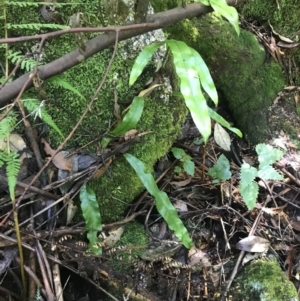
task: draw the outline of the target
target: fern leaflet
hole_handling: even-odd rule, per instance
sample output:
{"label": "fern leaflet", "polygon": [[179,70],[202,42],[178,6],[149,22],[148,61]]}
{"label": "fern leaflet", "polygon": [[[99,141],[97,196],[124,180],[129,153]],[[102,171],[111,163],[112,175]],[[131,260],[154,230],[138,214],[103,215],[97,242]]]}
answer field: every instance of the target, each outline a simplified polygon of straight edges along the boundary
{"label": "fern leaflet", "polygon": [[9,190],[11,198],[13,198],[14,194],[14,190],[16,185],[17,180],[17,176],[19,172],[20,168],[20,160],[19,156],[16,152],[12,151],[10,153],[4,152],[6,159],[5,158],[6,168],[6,174],[8,182]]}
{"label": "fern leaflet", "polygon": [[17,123],[17,119],[16,114],[15,112],[11,111],[4,119],[0,121],[0,139],[2,139],[9,135]]}
{"label": "fern leaflet", "polygon": [[44,102],[41,102],[36,99],[23,99],[22,102],[30,114],[34,114],[36,119],[37,115],[38,116],[46,123],[49,125],[60,134],[63,139],[64,137],[64,136],[61,131],[53,120],[51,116],[46,110],[44,104]]}
{"label": "fern leaflet", "polygon": [[63,76],[54,76],[47,81],[49,82],[56,86],[63,88],[72,92],[79,96],[81,99],[86,100],[84,96],[73,86],[67,81],[65,79]]}
{"label": "fern leaflet", "polygon": [[61,30],[70,29],[70,26],[55,24],[47,24],[33,23],[21,24],[17,24],[7,23],[7,28],[10,29],[26,29],[39,30],[43,28],[54,29],[54,30],[58,29]]}

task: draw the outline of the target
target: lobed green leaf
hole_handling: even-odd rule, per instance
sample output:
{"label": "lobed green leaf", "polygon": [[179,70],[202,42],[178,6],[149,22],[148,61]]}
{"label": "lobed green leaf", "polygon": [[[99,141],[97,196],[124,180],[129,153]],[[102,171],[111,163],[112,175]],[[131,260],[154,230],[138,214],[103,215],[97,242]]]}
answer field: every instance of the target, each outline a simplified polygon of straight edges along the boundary
{"label": "lobed green leaf", "polygon": [[233,7],[228,5],[226,1],[227,0],[209,0],[211,6],[213,7],[214,11],[218,13],[229,21],[233,26],[238,35],[240,34],[240,32],[238,14],[237,10]]}
{"label": "lobed green leaf", "polygon": [[218,94],[214,83],[209,70],[207,66],[202,58],[198,52],[192,48],[190,48],[191,50],[191,56],[190,61],[194,61],[194,65],[198,73],[200,80],[201,85],[204,90],[209,96],[217,107],[218,103]]}
{"label": "lobed green leaf", "polygon": [[121,136],[125,134],[128,131],[135,128],[137,124],[141,117],[144,107],[144,98],[142,97],[134,97],[134,98],[131,105],[130,106],[129,110],[123,118],[121,122],[115,129],[108,133],[115,136]]}
{"label": "lobed green leaf", "polygon": [[166,193],[159,190],[153,176],[149,173],[145,173],[145,166],[142,161],[130,154],[124,154],[127,161],[132,167],[135,171],[145,187],[148,191],[154,197],[156,201],[156,205],[157,209],[162,216],[166,221],[169,227],[180,240],[186,248],[191,248],[193,244],[188,232],[183,223],[179,217],[177,212],[175,208],[170,201]]}
{"label": "lobed green leaf", "polygon": [[255,182],[253,182],[246,186],[240,185],[239,184],[239,189],[244,201],[247,206],[248,209],[251,210],[254,208],[257,199],[258,193],[258,184]]}
{"label": "lobed green leaf", "polygon": [[215,179],[223,180],[227,180],[231,178],[230,165],[230,164],[227,158],[222,154],[218,159],[216,163],[213,167],[208,170],[208,175]]}
{"label": "lobed green leaf", "polygon": [[215,111],[209,107],[208,108],[208,112],[210,117],[218,123],[224,127],[225,127],[237,135],[241,138],[243,137],[242,132],[238,129],[230,126],[230,123],[228,122],[220,115]]}
{"label": "lobed green leaf", "polygon": [[181,81],[180,88],[182,94],[185,100],[185,102],[190,111],[195,124],[202,135],[206,143],[211,133],[211,120],[208,113],[208,107],[205,98],[202,93],[198,75],[198,71],[195,65],[193,57],[193,53],[190,47],[183,42],[174,40],[167,40],[166,42],[170,49],[173,55],[174,64],[176,69],[176,72]]}
{"label": "lobed green leaf", "polygon": [[255,149],[258,155],[258,159],[260,163],[259,166],[260,170],[261,169],[276,162],[277,161],[284,155],[284,152],[278,149],[277,149],[270,145],[264,144],[258,144]]}
{"label": "lobed green leaf", "polygon": [[135,61],[131,71],[129,82],[129,86],[133,85],[137,79],[141,74],[143,70],[150,60],[152,56],[157,50],[158,48],[164,44],[164,42],[157,42],[146,46],[139,54]]}
{"label": "lobed green leaf", "polygon": [[241,167],[241,182],[244,188],[245,187],[248,185],[250,185],[257,176],[257,169],[253,167],[252,167],[247,163],[243,163]]}

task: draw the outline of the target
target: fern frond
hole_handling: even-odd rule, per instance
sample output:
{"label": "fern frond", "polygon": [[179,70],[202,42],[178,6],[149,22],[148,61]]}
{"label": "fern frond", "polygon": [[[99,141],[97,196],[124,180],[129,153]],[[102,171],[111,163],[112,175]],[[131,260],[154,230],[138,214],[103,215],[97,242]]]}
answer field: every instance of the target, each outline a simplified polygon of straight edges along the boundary
{"label": "fern frond", "polygon": [[39,30],[45,28],[57,30],[61,30],[70,29],[70,26],[55,24],[49,24],[33,23],[21,24],[17,24],[7,23],[7,28],[10,29],[26,29]]}
{"label": "fern frond", "polygon": [[41,301],[41,297],[40,288],[39,285],[36,290],[36,294],[35,301]]}
{"label": "fern frond", "polygon": [[63,76],[54,76],[47,81],[54,85],[56,85],[55,86],[63,88],[72,92],[79,96],[82,100],[86,100],[86,98],[73,86],[67,81],[65,79]]}
{"label": "fern frond", "polygon": [[[20,51],[14,51],[10,50],[9,49],[7,58],[13,63],[16,64],[21,60],[25,57],[24,56]],[[36,65],[36,61],[32,58],[25,58],[22,62],[20,67],[22,68],[20,69],[24,69],[28,72],[32,71],[35,67]],[[43,64],[41,63],[43,62],[39,62],[39,65]]]}
{"label": "fern frond", "polygon": [[9,190],[11,198],[13,198],[14,194],[14,192],[17,180],[17,176],[19,172],[20,168],[20,160],[19,156],[16,152],[12,151],[10,153],[4,152],[2,153],[6,153],[6,174],[8,182]]}
{"label": "fern frond", "polygon": [[63,139],[64,137],[64,136],[61,131],[53,120],[50,114],[47,112],[45,107],[43,103],[42,103],[36,99],[23,99],[22,102],[26,108],[31,114],[35,114],[35,116],[38,116],[46,123],[59,133],[59,136],[60,134]]}
{"label": "fern frond", "polygon": [[4,119],[0,121],[0,139],[2,139],[9,135],[12,131],[14,127],[15,127],[17,123],[17,119],[16,114],[15,112],[11,111]]}

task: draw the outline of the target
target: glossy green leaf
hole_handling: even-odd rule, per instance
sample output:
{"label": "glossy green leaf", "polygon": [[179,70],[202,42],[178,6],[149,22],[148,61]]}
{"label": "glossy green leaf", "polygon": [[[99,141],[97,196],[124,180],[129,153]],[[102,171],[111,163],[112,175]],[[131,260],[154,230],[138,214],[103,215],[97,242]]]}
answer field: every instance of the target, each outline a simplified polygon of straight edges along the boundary
{"label": "glossy green leaf", "polygon": [[277,161],[284,155],[284,152],[278,149],[277,149],[270,145],[264,144],[258,144],[255,149],[258,155],[258,159],[260,163],[259,168],[261,169],[276,162]]}
{"label": "glossy green leaf", "polygon": [[253,182],[246,186],[240,185],[239,184],[239,189],[244,201],[247,206],[248,209],[251,210],[254,208],[257,199],[258,193],[258,184],[255,182]]}
{"label": "glossy green leaf", "polygon": [[167,40],[166,42],[170,49],[173,55],[174,64],[176,69],[177,74],[180,79],[180,89],[183,96],[186,104],[191,113],[194,122],[202,135],[206,143],[211,133],[211,120],[208,113],[208,108],[205,97],[203,95],[201,89],[198,72],[197,68],[195,67],[195,63],[192,50],[188,45],[183,42],[174,40]]}
{"label": "glossy green leaf", "polygon": [[144,163],[132,155],[128,153],[124,155],[126,159],[135,171],[145,187],[150,194],[154,197],[156,201],[156,205],[157,209],[162,216],[166,221],[170,229],[173,230],[175,235],[179,238],[183,245],[187,248],[191,248],[193,244],[188,232],[183,223],[179,217],[177,212],[175,208],[170,201],[166,193],[159,190],[156,183],[154,178],[151,173],[144,172],[146,169]]}
{"label": "glossy green leaf", "polygon": [[86,227],[88,231],[87,236],[89,243],[89,248],[93,253],[97,255],[101,255],[101,249],[94,247],[94,244],[98,242],[97,232],[102,230],[101,217],[99,207],[94,191],[89,187],[85,184],[80,191],[80,197],[82,213],[86,223]]}
{"label": "glossy green leaf", "polygon": [[144,108],[144,98],[142,97],[135,97],[133,100],[132,104],[130,106],[129,110],[123,118],[121,123],[112,131],[109,134],[116,136],[121,136],[125,134],[128,131],[135,128],[136,125],[140,119]]}
{"label": "glossy green leaf", "polygon": [[233,26],[238,35],[240,34],[239,22],[238,18],[238,14],[237,10],[233,7],[228,5],[226,1],[227,0],[209,0],[210,4],[213,8],[215,12],[216,12],[228,20]]}
{"label": "glossy green leaf", "polygon": [[230,126],[230,123],[228,122],[220,115],[215,111],[212,109],[208,107],[208,112],[210,117],[218,123],[224,127],[225,127],[237,135],[241,138],[243,137],[242,132],[238,129]]}
{"label": "glossy green leaf", "polygon": [[143,70],[150,60],[152,56],[157,50],[158,48],[164,44],[164,42],[157,42],[146,46],[139,54],[135,61],[131,71],[129,82],[129,86],[133,85],[142,72]]}
{"label": "glossy green leaf", "polygon": [[198,52],[192,48],[190,48],[191,50],[191,57],[190,59],[194,61],[194,65],[198,73],[200,80],[201,85],[204,90],[209,96],[217,107],[218,103],[218,94],[214,83],[209,70],[207,66],[202,58]]}

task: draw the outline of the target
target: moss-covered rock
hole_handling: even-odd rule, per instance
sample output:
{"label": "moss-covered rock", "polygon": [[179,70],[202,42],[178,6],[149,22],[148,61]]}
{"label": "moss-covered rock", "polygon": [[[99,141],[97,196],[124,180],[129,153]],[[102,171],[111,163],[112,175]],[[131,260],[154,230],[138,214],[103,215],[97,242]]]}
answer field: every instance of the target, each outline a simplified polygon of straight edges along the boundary
{"label": "moss-covered rock", "polygon": [[[251,141],[255,143],[264,141],[267,136],[268,130],[268,126],[266,116],[269,107],[279,91],[284,87],[284,78],[280,67],[273,62],[267,67],[265,61],[266,55],[263,46],[259,44],[255,36],[243,29],[238,37],[231,25],[222,18],[213,13],[192,20],[186,20],[180,23],[165,29],[171,38],[182,40],[198,51],[205,61],[208,66],[224,105],[228,105],[238,125],[244,133],[246,133]],[[153,0],[152,2],[155,8],[164,10],[168,7],[173,7],[177,5],[176,1],[172,0],[168,1],[164,1],[164,7],[159,1]]]}
{"label": "moss-covered rock", "polygon": [[255,36],[247,32],[242,30],[239,38],[229,23],[212,14],[196,20],[187,20],[176,26],[169,28],[172,37],[176,37],[183,40],[188,44],[193,47],[202,55],[210,70],[220,95],[224,97],[228,104],[239,126],[248,136],[254,142],[264,141],[267,129],[267,122],[264,111],[270,106],[277,93],[284,85],[284,80],[279,66],[272,63],[269,67],[264,66],[265,54],[264,49],[257,41]]}
{"label": "moss-covered rock", "polygon": [[[128,107],[135,96],[144,89],[155,73],[160,84],[145,100],[145,106],[141,118],[136,127],[139,133],[149,132],[127,151],[145,163],[147,169],[151,172],[154,164],[160,157],[164,156],[180,133],[187,112],[184,102],[181,98],[172,96],[178,90],[177,78],[171,58],[156,74],[156,63],[164,59],[165,50],[161,50],[153,59],[144,72],[133,86],[129,88],[129,75],[135,59],[142,48],[147,44],[164,38],[162,31],[157,31],[119,43],[117,52],[107,78],[94,104],[76,132],[66,147],[82,146],[89,142],[94,141],[87,149],[91,151],[99,150],[102,137],[111,129],[113,129],[117,120],[114,110],[116,101],[120,106],[120,113]],[[61,75],[65,81],[78,90],[85,98],[80,97],[75,93],[49,81],[45,83],[44,89],[47,94],[46,108],[64,135],[68,135],[78,121],[93,96],[103,77],[113,52],[113,46],[95,55]],[[144,189],[135,172],[122,156],[114,159],[106,175],[102,177],[92,181],[91,185],[94,190],[99,201],[103,222],[114,221],[119,219],[127,205]],[[56,8],[55,12],[59,14],[66,25],[71,15],[82,12],[82,19],[85,26],[101,26],[100,18],[97,9],[99,0],[95,0],[80,4],[75,1],[68,1],[69,5]],[[46,42],[43,51],[42,62],[47,63],[79,47],[73,35],[63,35]],[[26,7],[26,15],[23,8],[14,8],[9,11],[9,21],[17,23],[35,23],[48,24],[40,15],[39,10],[32,7]],[[64,140],[55,133],[57,132],[50,130],[50,143],[53,148]],[[11,50],[20,49],[24,51],[33,47],[35,42],[26,43]],[[27,95],[31,97],[37,97],[36,92],[33,88]],[[122,1],[122,6],[125,2],[130,6],[134,6],[134,1]],[[85,34],[85,39],[90,39],[97,34]],[[34,34],[36,30],[25,30],[25,34]],[[129,12],[129,18],[133,18],[133,14]],[[24,34],[21,30],[19,34]]]}
{"label": "moss-covered rock", "polygon": [[241,301],[239,300],[248,301],[294,301],[299,300],[296,288],[288,279],[282,271],[276,261],[272,259],[268,261],[260,259],[255,261],[245,268],[241,275],[234,282],[237,286],[232,293],[233,301]]}
{"label": "moss-covered rock", "polygon": [[[300,25],[300,19],[299,2],[296,0],[268,1],[250,0],[243,5],[241,9],[241,13],[249,20],[259,21],[266,24],[269,22],[273,27],[275,31],[286,37],[299,39],[298,33]],[[279,9],[277,4],[279,4]]]}

